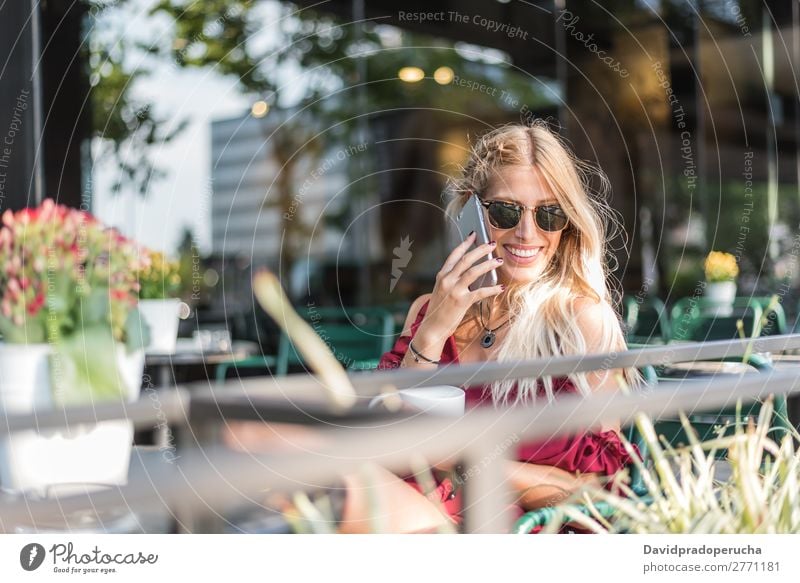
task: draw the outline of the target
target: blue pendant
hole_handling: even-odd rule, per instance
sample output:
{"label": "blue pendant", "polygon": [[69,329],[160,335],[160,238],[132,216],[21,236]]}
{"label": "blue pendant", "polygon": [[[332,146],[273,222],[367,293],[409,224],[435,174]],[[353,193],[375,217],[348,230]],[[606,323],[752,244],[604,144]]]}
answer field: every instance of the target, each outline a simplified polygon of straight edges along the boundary
{"label": "blue pendant", "polygon": [[494,344],[495,340],[495,333],[491,331],[487,331],[484,335],[481,340],[481,346],[484,348],[489,348]]}

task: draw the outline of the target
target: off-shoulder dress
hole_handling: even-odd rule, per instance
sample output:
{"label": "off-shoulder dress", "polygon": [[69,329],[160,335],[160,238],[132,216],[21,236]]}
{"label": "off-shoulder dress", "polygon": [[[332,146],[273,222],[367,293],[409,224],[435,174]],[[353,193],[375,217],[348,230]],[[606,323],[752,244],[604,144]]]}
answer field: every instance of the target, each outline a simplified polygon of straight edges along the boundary
{"label": "off-shoulder dress", "polygon": [[[623,446],[617,433],[613,430],[602,432],[589,431],[571,436],[558,436],[543,442],[517,444],[516,457],[518,461],[558,467],[569,472],[596,473],[611,476],[631,462],[631,458]],[[398,368],[425,315],[429,302],[425,302],[411,327],[411,336],[401,335],[391,350],[381,356],[378,369]],[[460,523],[461,489],[456,490],[451,480],[446,478],[438,482],[437,492],[431,495],[440,500],[454,522]],[[466,405],[468,410],[475,407],[491,405],[491,396],[486,385],[465,387]],[[454,336],[449,336],[439,359],[442,364],[459,363],[458,351]],[[554,378],[554,391],[556,395],[576,393],[577,389],[567,377]],[[406,480],[413,486],[420,489],[412,477]],[[520,515],[523,510],[515,507],[515,511]]]}

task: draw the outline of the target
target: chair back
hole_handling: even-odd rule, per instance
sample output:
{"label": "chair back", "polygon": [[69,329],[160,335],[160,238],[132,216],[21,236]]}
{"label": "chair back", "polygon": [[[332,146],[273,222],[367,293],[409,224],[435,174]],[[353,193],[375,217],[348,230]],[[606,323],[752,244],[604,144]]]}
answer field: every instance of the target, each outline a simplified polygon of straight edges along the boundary
{"label": "chair back", "polygon": [[623,321],[625,325],[627,341],[641,344],[668,343],[671,338],[671,331],[668,312],[663,302],[658,297],[645,298],[643,299],[626,295],[623,299]]}
{"label": "chair back", "polygon": [[746,298],[729,306],[722,306],[701,296],[700,298],[683,298],[677,301],[671,311],[672,340],[689,341],[699,341],[728,340],[740,337],[738,322],[742,322],[744,335],[750,338],[756,324],[761,318],[763,311],[758,302]]}
{"label": "chair back", "polygon": [[[699,411],[685,411],[693,429],[697,432],[699,441],[714,439],[723,431],[723,435],[730,435],[735,431],[737,424],[745,428],[751,419],[756,422],[762,407],[762,401],[743,402],[738,409],[736,399],[731,399],[730,403],[717,412]],[[688,445],[689,441],[684,428],[679,418],[671,416],[659,418],[655,423],[656,435],[663,435],[667,442],[674,447]],[[775,397],[773,404],[774,410],[770,428],[770,436],[778,442],[787,432],[791,432],[791,425],[789,421],[786,397],[782,395]],[[745,363],[761,372],[769,373],[772,369],[771,363],[761,355],[752,354]],[[675,382],[704,381],[702,377],[693,378],[689,376],[672,374],[665,377],[663,371],[659,378],[659,384],[663,387]],[[721,360],[727,362],[743,363],[741,357],[730,357]],[[717,452],[717,459],[725,458],[726,450],[721,450]]]}
{"label": "chair back", "polygon": [[[298,313],[305,319],[328,346],[338,361],[348,369],[368,369],[375,368],[380,357],[393,347],[395,324],[391,313],[383,308],[319,308],[313,307],[299,309]],[[286,374],[290,367],[303,365],[304,358],[284,333],[281,337],[278,353],[277,375]]]}
{"label": "chair back", "polygon": [[390,312],[392,316],[394,327],[394,342],[398,339],[402,332],[405,321],[411,306],[410,302],[400,302],[382,306],[382,308]]}
{"label": "chair back", "polygon": [[772,297],[764,296],[765,297],[736,298],[734,305],[743,303],[748,300],[756,303],[761,307],[763,314],[766,318],[760,332],[760,336],[780,335],[789,333],[785,311],[781,302],[772,303]]}

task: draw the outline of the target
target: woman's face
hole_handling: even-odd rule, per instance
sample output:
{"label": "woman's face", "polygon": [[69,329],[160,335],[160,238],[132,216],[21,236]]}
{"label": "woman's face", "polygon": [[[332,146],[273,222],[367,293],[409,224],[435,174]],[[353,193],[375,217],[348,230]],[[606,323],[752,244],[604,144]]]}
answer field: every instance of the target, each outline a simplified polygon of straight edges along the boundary
{"label": "woman's face", "polygon": [[[503,283],[532,281],[542,273],[544,268],[552,259],[559,245],[563,231],[551,232],[545,231],[537,226],[532,210],[525,210],[520,221],[515,227],[504,230],[492,226],[484,210],[491,238],[497,242],[495,255],[504,261],[497,270],[498,279]],[[498,200],[512,202],[529,207],[558,203],[542,181],[539,173],[534,166],[507,166],[496,171],[482,196],[485,201]]]}

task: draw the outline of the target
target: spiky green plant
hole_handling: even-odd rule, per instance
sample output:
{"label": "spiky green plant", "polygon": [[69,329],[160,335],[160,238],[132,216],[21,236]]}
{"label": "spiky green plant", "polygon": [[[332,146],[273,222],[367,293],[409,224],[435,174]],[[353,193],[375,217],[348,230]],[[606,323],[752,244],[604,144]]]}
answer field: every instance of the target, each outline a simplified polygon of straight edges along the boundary
{"label": "spiky green plant", "polygon": [[[800,439],[798,432],[786,433],[778,441],[770,432],[773,407],[771,397],[763,404],[756,424],[750,421],[746,428],[737,423],[734,434],[701,442],[684,414],[680,417],[690,444],[677,450],[658,439],[652,422],[645,414],[638,414],[635,421],[649,449],[653,468],[636,461],[647,490],[647,495],[639,495],[631,490],[624,473],[613,480],[619,494],[595,488],[581,491],[577,497],[588,506],[589,517],[574,504],[562,505],[544,532],[555,532],[565,519],[596,533],[632,533],[665,534],[671,533],[770,534],[800,533],[800,452],[795,445]],[[722,449],[727,449],[727,460],[731,467],[731,476],[722,482],[716,478],[716,453]],[[595,504],[603,502],[614,510],[611,518],[602,517]],[[632,445],[623,439],[626,449],[633,453]]]}
{"label": "spiky green plant", "polygon": [[[763,329],[768,323],[769,317],[777,308],[780,302],[779,294],[772,294],[770,301],[763,311],[761,316],[754,324],[748,345],[742,359],[742,363],[747,363],[752,353],[754,341],[760,336]],[[744,339],[746,336],[744,330],[744,323],[740,318],[737,322],[737,330],[740,338]]]}

